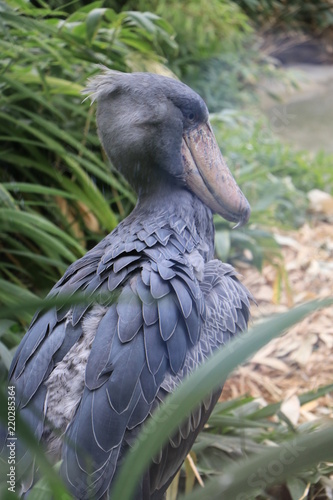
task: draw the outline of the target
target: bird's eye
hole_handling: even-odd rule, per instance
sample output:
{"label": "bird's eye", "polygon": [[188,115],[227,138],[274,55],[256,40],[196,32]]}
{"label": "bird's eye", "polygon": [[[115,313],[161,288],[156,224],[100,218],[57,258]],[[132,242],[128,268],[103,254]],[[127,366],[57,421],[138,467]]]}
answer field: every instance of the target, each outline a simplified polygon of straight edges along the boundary
{"label": "bird's eye", "polygon": [[190,112],[188,116],[188,120],[192,122],[193,122],[195,118],[195,114],[192,112]]}

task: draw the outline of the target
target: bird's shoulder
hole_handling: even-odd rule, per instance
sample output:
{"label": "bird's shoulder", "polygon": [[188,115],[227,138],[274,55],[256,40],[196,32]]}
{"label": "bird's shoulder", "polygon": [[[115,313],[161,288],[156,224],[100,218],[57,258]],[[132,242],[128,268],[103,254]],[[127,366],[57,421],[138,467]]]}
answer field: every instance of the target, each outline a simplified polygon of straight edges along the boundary
{"label": "bird's shoulder", "polygon": [[[83,320],[91,310],[93,303],[97,302],[107,308],[116,302],[118,336],[124,344],[141,328],[158,330],[166,350],[180,334],[184,337],[183,345],[185,350],[185,341],[195,343],[199,334],[199,328],[193,328],[193,324],[199,325],[200,315],[204,313],[204,304],[200,285],[196,277],[195,267],[191,263],[189,256],[195,252],[197,238],[181,219],[171,218],[167,221],[157,217],[147,222],[120,225],[83,257],[72,264],[51,291],[48,297],[57,297],[60,301],[64,298],[65,305],[60,305],[45,312],[37,312],[15,355],[9,375],[15,379],[20,378],[30,360],[43,356],[43,368],[40,373],[43,378],[53,369],[53,363],[59,362],[81,337]],[[82,303],[68,305],[71,296],[77,292],[82,293],[84,299]]]}

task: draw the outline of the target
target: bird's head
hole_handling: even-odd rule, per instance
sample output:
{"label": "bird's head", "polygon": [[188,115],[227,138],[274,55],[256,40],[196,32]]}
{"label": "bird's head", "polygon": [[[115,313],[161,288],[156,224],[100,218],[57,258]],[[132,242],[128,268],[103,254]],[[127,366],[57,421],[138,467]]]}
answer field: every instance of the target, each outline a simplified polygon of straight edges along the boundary
{"label": "bird's head", "polygon": [[91,79],[84,93],[89,94],[93,102],[97,101],[97,122],[100,139],[105,150],[113,165],[120,171],[136,190],[139,196],[154,188],[154,183],[175,183],[185,186],[213,211],[230,221],[243,225],[247,222],[250,214],[249,204],[234,179],[221,154],[208,119],[208,110],[200,96],[186,85],[174,79],[150,73],[123,73],[106,69],[101,75]]}

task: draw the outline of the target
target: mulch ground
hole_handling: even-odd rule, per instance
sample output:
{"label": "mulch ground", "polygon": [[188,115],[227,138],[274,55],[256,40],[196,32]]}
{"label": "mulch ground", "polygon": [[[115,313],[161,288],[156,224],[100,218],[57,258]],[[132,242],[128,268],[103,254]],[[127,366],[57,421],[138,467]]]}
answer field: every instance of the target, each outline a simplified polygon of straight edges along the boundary
{"label": "mulch ground", "polygon": [[[294,424],[319,418],[333,417],[333,392],[300,407],[297,395],[316,389],[321,386],[333,383],[333,306],[312,314],[281,337],[271,342],[254,356],[248,363],[237,369],[228,380],[223,391],[223,400],[246,394],[261,398],[264,404],[274,402],[284,401],[283,410]],[[305,225],[297,231],[288,232],[276,231],[276,238],[280,244],[283,259],[279,267],[269,264],[264,266],[262,273],[251,267],[238,267],[238,271],[243,275],[242,281],[251,291],[258,303],[258,307],[252,306],[253,323],[274,314],[286,311],[291,307],[312,299],[333,296],[333,224],[318,220]]]}

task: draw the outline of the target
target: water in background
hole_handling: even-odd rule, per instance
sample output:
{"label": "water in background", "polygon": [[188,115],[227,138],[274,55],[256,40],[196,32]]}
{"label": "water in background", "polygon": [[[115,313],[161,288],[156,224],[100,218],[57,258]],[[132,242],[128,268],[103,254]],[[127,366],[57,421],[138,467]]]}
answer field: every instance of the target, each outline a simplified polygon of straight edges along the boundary
{"label": "water in background", "polygon": [[316,152],[322,150],[333,154],[333,66],[326,66],[304,65],[301,67],[297,67],[297,71],[301,71],[302,73],[300,88],[290,95],[286,95],[277,88],[276,93],[281,95],[284,103],[265,106],[266,110],[275,133],[282,139],[300,149],[306,149]]}

